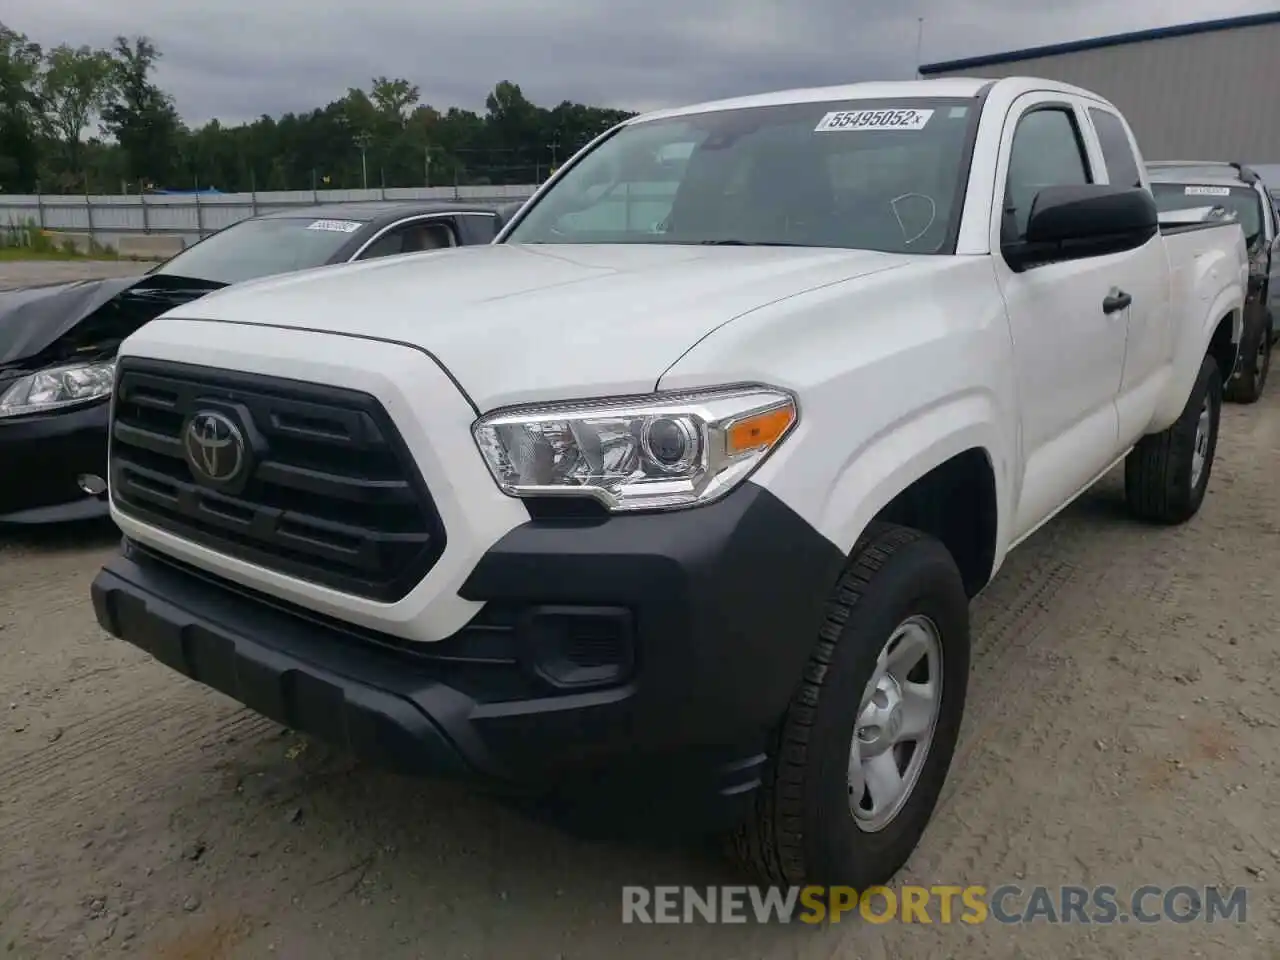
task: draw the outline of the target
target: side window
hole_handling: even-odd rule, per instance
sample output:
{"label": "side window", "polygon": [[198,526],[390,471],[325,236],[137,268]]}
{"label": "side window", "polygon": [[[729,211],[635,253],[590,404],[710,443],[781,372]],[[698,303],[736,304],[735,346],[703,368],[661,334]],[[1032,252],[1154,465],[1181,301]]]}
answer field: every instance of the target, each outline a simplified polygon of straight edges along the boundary
{"label": "side window", "polygon": [[412,224],[405,227],[403,232],[404,240],[402,250],[407,253],[442,249],[459,246],[454,225],[447,219],[436,219]]}
{"label": "side window", "polygon": [[1111,112],[1091,107],[1089,113],[1097,133],[1111,185],[1140,187],[1142,183],[1140,171],[1125,127],[1120,118]]}
{"label": "side window", "polygon": [[389,230],[379,238],[360,255],[359,259],[365,260],[400,254],[458,246],[456,235],[451,224],[444,218],[407,223]]}
{"label": "side window", "polygon": [[1085,152],[1074,117],[1068,107],[1044,107],[1025,114],[1018,122],[1012,142],[1006,186],[1002,234],[1005,242],[1025,239],[1027,223],[1036,194],[1045,187],[1085,184],[1091,182]]}
{"label": "side window", "polygon": [[479,216],[470,216],[462,222],[464,226],[464,232],[473,238],[473,243],[487,243],[493,239],[504,222],[497,216],[481,215]]}
{"label": "side window", "polygon": [[403,244],[403,234],[396,230],[390,230],[376,240],[360,254],[359,259],[364,260],[378,258],[401,253]]}

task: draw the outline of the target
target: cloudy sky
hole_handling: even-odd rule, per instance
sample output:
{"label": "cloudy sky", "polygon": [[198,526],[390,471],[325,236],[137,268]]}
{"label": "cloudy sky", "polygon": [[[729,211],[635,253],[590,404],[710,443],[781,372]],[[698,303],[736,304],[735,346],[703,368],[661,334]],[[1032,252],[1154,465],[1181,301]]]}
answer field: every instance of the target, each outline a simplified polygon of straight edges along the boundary
{"label": "cloudy sky", "polygon": [[189,124],[217,117],[227,123],[321,105],[377,75],[405,76],[420,86],[424,101],[439,108],[455,105],[478,109],[496,81],[514,80],[533,101],[550,106],[564,99],[638,110],[777,88],[866,79],[911,77],[916,64],[917,17],[924,16],[923,60],[927,62],[1177,23],[1276,10],[1278,0],[1129,0],[964,0],[433,0],[225,0],[209,6],[183,0],[5,0],[3,20],[42,44],[107,45],[115,34],[149,34],[164,54],[158,77]]}

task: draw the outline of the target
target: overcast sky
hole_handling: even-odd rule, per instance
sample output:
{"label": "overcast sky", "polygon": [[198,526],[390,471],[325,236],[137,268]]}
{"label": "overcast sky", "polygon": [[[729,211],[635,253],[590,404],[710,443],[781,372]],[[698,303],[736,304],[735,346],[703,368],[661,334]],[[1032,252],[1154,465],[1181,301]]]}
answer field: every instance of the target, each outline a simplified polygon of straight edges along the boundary
{"label": "overcast sky", "polygon": [[1276,10],[1279,0],[1129,0],[1054,0],[632,0],[358,0],[227,0],[207,5],[186,0],[4,0],[3,21],[47,47],[61,43],[107,45],[115,34],[150,35],[163,54],[158,77],[190,125],[216,117],[228,123],[320,106],[376,75],[403,76],[418,84],[426,104],[482,109],[485,95],[501,80],[515,81],[534,102],[549,106],[565,99],[638,110],[772,89],[867,79],[911,78],[916,65],[917,16],[925,16],[922,60],[928,62],[1178,23]]}

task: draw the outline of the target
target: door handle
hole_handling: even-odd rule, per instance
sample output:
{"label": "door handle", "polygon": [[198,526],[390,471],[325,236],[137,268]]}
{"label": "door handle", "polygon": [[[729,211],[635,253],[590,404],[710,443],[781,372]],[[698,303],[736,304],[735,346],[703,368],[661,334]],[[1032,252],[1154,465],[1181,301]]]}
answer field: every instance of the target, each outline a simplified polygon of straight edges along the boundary
{"label": "door handle", "polygon": [[1118,288],[1112,288],[1111,292],[1105,297],[1102,303],[1102,311],[1107,315],[1126,309],[1132,304],[1133,299],[1132,295]]}

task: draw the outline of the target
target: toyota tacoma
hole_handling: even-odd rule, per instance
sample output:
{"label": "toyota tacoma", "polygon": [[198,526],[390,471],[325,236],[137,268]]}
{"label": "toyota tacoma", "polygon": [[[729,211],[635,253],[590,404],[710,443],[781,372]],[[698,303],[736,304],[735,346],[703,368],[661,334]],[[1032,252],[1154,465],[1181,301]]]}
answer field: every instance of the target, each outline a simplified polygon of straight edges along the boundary
{"label": "toyota tacoma", "polygon": [[649,113],[607,131],[565,163],[489,245],[263,280],[175,308],[122,343],[111,409],[110,504],[126,541],[91,585],[97,616],[107,631],[274,720],[398,769],[621,813],[625,801],[728,836],[744,863],[769,882],[871,885],[901,868],[931,818],[955,751],[970,667],[969,605],[1012,549],[1120,462],[1129,509],[1141,522],[1180,524],[1201,508],[1214,459],[1224,379],[1236,365],[1247,276],[1244,236],[1234,220],[1161,227],[1140,151],[1125,117],[1098,95],[1054,81],[1014,78],[864,84],[776,93]]}

